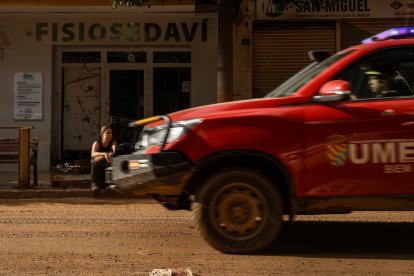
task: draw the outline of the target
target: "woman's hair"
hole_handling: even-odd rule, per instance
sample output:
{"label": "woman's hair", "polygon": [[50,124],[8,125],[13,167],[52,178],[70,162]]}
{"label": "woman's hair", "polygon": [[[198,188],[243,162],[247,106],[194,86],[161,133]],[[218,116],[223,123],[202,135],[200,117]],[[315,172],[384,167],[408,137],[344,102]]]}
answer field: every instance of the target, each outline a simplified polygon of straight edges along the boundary
{"label": "woman's hair", "polygon": [[109,129],[109,130],[112,129],[108,126],[102,126],[100,130],[100,134],[102,135],[103,133]]}

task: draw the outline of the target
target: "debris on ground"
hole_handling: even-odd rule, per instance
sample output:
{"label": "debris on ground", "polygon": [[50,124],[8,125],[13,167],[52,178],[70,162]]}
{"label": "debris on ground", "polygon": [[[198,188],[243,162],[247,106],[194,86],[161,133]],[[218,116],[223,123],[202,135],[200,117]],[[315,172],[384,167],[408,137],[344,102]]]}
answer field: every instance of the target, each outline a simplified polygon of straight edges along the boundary
{"label": "debris on ground", "polygon": [[58,164],[54,167],[51,168],[53,174],[73,174],[90,173],[90,167],[88,166],[83,166],[75,164],[68,163],[64,163],[62,164]]}
{"label": "debris on ground", "polygon": [[149,276],[193,276],[193,275],[190,268],[182,269],[183,268],[179,268],[175,269],[155,269],[151,272],[150,272]]}

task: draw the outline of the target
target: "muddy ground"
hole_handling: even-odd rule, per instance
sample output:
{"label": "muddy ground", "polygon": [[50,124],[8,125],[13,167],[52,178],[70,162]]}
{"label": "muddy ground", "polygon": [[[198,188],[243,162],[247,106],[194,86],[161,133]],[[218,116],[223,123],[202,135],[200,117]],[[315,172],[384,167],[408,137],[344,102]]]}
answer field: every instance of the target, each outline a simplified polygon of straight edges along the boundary
{"label": "muddy ground", "polygon": [[414,212],[359,212],[351,214],[303,217],[298,217],[296,222],[285,230],[278,242],[264,252],[254,255],[226,255],[214,250],[204,242],[196,230],[190,211],[168,211],[161,206],[150,201],[80,199],[63,199],[58,201],[20,200],[0,200],[0,275],[147,275],[155,269],[168,268],[190,268],[194,275],[395,275],[414,274]]}

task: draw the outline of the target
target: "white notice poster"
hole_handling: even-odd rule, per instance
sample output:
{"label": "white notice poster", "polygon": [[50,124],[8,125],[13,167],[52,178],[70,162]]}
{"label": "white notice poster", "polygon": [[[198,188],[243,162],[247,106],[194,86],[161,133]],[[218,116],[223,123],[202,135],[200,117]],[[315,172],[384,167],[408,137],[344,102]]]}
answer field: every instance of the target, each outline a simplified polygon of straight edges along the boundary
{"label": "white notice poster", "polygon": [[42,73],[15,73],[14,104],[14,120],[42,120],[42,96],[43,88]]}

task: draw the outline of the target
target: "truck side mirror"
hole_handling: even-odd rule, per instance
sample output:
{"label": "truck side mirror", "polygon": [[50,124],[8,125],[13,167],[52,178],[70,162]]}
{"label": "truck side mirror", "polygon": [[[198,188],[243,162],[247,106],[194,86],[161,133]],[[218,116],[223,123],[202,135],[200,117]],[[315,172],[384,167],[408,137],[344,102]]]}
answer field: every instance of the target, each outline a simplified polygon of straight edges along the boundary
{"label": "truck side mirror", "polygon": [[326,59],[332,55],[328,52],[324,50],[313,50],[308,52],[308,57],[309,55],[310,60],[320,62]]}
{"label": "truck side mirror", "polygon": [[351,94],[351,86],[349,82],[341,80],[333,80],[324,84],[319,91],[319,94],[313,97],[313,102],[329,102],[344,101],[349,99]]}

